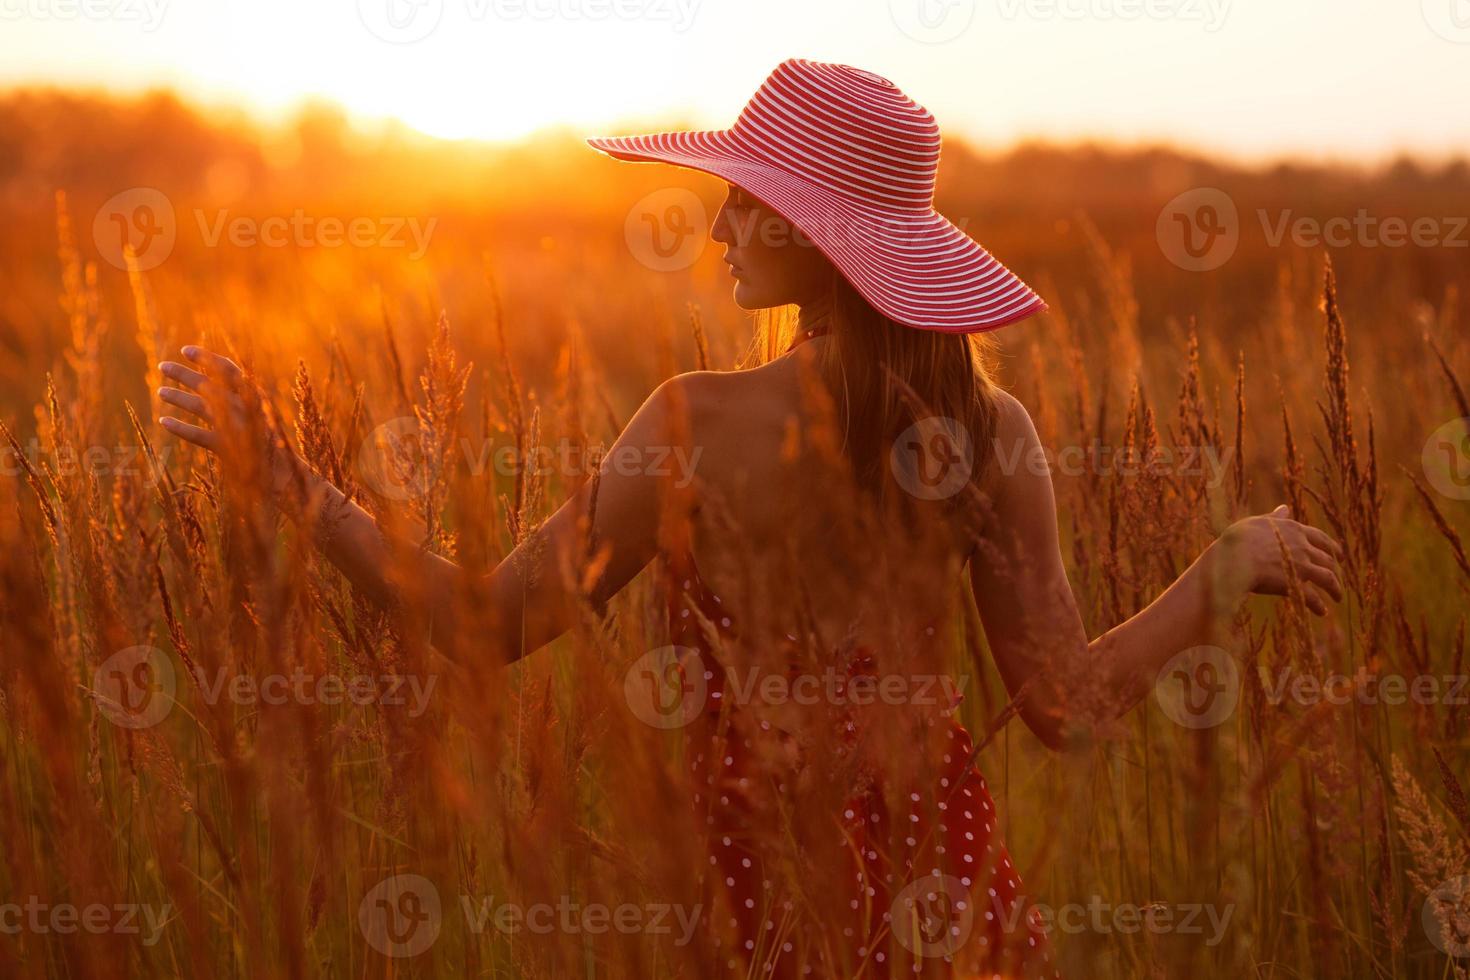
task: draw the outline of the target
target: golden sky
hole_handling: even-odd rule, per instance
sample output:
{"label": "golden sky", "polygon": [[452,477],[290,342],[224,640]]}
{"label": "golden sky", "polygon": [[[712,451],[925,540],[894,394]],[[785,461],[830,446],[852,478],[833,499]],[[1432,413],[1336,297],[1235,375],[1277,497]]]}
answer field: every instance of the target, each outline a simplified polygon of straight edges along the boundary
{"label": "golden sky", "polygon": [[1381,160],[1403,150],[1437,158],[1470,150],[1470,0],[233,0],[0,0],[0,85],[35,82],[100,85],[129,91],[165,83],[205,102],[235,102],[272,116],[313,95],[331,98],[362,118],[394,117],[435,136],[513,139],[550,125],[603,134],[673,120],[726,126],[771,67],[790,55],[845,62],[885,74],[934,112],[945,132],[994,146],[1026,137],[1166,140],[1249,159],[1283,155]]}

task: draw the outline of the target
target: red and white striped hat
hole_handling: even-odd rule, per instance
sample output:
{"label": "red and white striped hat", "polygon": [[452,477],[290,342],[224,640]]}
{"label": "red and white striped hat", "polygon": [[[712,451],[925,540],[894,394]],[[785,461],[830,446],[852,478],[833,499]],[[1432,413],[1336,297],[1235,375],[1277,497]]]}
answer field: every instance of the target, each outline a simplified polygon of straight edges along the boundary
{"label": "red and white striped hat", "polygon": [[964,333],[996,328],[1048,309],[1042,298],[971,238],[933,209],[933,200],[941,140],[934,117],[885,78],[850,66],[793,59],[783,62],[760,87],[730,129],[588,139],[590,145],[617,158],[637,162],[665,162],[713,174],[743,188],[781,215],[813,242],[878,311],[899,322],[920,329]]}

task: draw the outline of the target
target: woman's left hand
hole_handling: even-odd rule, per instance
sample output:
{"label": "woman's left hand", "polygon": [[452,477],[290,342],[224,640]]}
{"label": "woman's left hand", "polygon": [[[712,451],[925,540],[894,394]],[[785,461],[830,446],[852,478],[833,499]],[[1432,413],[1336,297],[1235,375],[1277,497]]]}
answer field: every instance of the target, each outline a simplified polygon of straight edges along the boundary
{"label": "woman's left hand", "polygon": [[169,415],[159,418],[160,425],[170,433],[220,456],[228,471],[239,473],[260,472],[269,476],[273,493],[279,495],[291,480],[301,475],[305,466],[289,447],[272,436],[260,394],[235,361],[192,344],[180,351],[192,366],[170,361],[158,365],[162,374],[179,386],[158,388],[157,395],[163,401],[188,413],[196,422],[187,422]]}

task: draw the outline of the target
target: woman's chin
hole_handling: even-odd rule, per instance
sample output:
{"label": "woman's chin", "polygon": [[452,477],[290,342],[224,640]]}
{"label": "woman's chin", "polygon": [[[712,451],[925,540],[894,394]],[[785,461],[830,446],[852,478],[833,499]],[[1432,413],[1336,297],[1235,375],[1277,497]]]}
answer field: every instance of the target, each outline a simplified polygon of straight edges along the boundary
{"label": "woman's chin", "polygon": [[771,302],[768,297],[761,295],[760,291],[753,289],[748,283],[737,281],[733,291],[733,297],[737,306],[746,311],[755,311],[781,304]]}

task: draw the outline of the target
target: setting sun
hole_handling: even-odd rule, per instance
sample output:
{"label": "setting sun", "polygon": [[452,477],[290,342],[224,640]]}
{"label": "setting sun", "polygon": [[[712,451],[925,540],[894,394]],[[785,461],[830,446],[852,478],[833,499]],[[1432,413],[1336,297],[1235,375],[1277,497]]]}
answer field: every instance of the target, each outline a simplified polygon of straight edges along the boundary
{"label": "setting sun", "polygon": [[1239,0],[875,0],[868,3],[682,0],[352,0],[323,4],[270,0],[248,3],[154,0],[5,0],[0,82],[85,84],[130,89],[169,84],[205,101],[242,103],[275,115],[310,97],[337,101],[365,120],[392,116],[437,137],[507,140],[550,126],[598,133],[636,122],[727,124],[767,67],[790,55],[863,64],[902,81],[951,131],[992,146],[1026,137],[1166,140],[1252,158],[1273,154],[1386,157],[1400,151],[1442,156],[1470,144],[1470,115],[1462,110],[1470,71],[1470,19],[1457,19],[1457,0],[1342,5],[1318,0],[1286,4]]}

